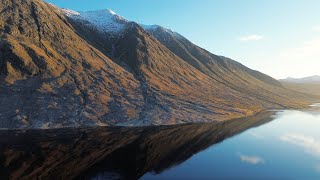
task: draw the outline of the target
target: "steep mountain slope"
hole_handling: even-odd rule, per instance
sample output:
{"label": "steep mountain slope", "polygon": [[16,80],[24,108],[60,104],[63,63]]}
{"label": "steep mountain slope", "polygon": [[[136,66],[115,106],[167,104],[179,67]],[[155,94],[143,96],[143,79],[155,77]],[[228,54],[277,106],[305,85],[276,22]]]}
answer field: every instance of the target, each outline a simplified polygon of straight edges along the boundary
{"label": "steep mountain slope", "polygon": [[133,117],[142,103],[140,84],[133,76],[89,44],[78,35],[60,12],[55,7],[38,0],[19,0],[15,1],[7,0],[0,0],[0,11],[1,57],[1,76],[0,111],[1,127],[54,127],[88,125],[102,125],[116,122],[108,118],[106,114],[113,112],[118,121],[123,116]]}
{"label": "steep mountain slope", "polygon": [[[264,93],[272,85],[273,90],[277,87],[281,87],[281,83],[271,77],[257,71],[252,70],[237,62],[228,58],[220,56],[215,55],[199,47],[188,40],[181,35],[177,33],[159,26],[145,27],[147,31],[155,37],[170,50],[190,64],[191,64],[196,68],[207,75],[227,85],[243,92],[248,93],[263,95],[258,93]],[[250,89],[254,85],[257,89]],[[261,91],[257,91],[258,88]]]}
{"label": "steep mountain slope", "polygon": [[[235,90],[243,93],[249,96],[254,97],[255,101],[259,101],[259,103],[267,102],[272,103],[280,102],[292,103],[294,99],[305,99],[305,95],[298,94],[292,90],[283,88],[281,83],[275,79],[260,72],[250,69],[239,63],[231,59],[221,56],[215,55],[199,47],[188,40],[181,35],[168,29],[156,25],[148,26],[143,25],[146,31],[152,35],[175,54],[183,59],[183,60],[192,65],[200,71],[223,84]],[[312,96],[314,100],[318,99],[320,97]]]}
{"label": "steep mountain slope", "polygon": [[[282,86],[279,82],[272,78],[264,74],[257,71],[252,70],[244,66],[239,63],[227,58],[215,55],[199,47],[191,42],[181,35],[168,29],[162,27],[160,26],[155,25],[151,26],[144,26],[145,29],[155,37],[163,44],[169,49],[177,55],[191,64],[201,71],[207,74],[211,74],[220,69],[223,68],[227,70],[232,70],[233,73],[236,70],[241,70],[257,79],[269,84],[277,86]],[[239,69],[232,69],[234,65]]]}
{"label": "steep mountain slope", "polygon": [[[131,43],[135,37],[139,42],[143,37],[150,37],[151,43],[147,43],[146,49],[153,44],[162,48],[151,52],[140,52],[137,54],[145,53],[148,58],[159,52],[165,52],[170,54],[175,57],[177,62],[183,61],[189,65],[191,65],[193,70],[198,70],[207,77],[209,82],[206,82],[205,78],[201,78],[201,82],[205,82],[205,85],[197,85],[203,95],[209,92],[206,96],[213,100],[221,95],[224,102],[230,100],[225,98],[236,94],[236,98],[230,97],[231,104],[235,104],[239,100],[242,104],[247,98],[256,102],[251,105],[258,108],[261,104],[265,106],[272,104],[270,107],[276,104],[280,107],[285,104],[300,104],[296,102],[305,100],[306,96],[299,95],[292,91],[283,89],[278,81],[260,72],[252,70],[233,60],[223,57],[214,55],[199,47],[193,44],[182,36],[172,31],[159,26],[142,26],[145,30],[144,32],[141,27],[135,24],[136,28],[140,33],[127,32],[129,28],[123,28],[121,33],[119,33],[118,38],[105,39],[109,34],[98,33],[102,31],[92,25],[88,24],[87,29],[82,23],[74,22],[73,25],[83,37],[93,44],[96,45],[102,42],[103,46],[95,46],[116,62],[125,67],[130,67],[130,63],[137,65],[139,64],[138,60],[144,58],[138,57],[127,56],[125,52],[129,50],[138,50],[142,45],[138,43]],[[168,73],[154,75],[158,78],[172,79],[168,76],[184,70],[176,69],[175,71]],[[159,63],[151,68],[151,74],[157,71],[154,69],[162,65]],[[96,36],[94,40],[88,32],[95,31]],[[156,59],[165,54],[163,54],[151,59],[152,63],[156,63]],[[165,62],[171,67],[178,67],[170,64],[174,61]],[[118,59],[125,59],[132,61],[130,62],[126,62]],[[127,22],[127,26],[132,26],[133,23]],[[180,92],[181,93],[187,89],[185,86]],[[247,105],[241,105],[238,107],[247,107]],[[131,34],[130,38],[124,34]],[[138,61],[132,62],[133,59],[137,59]],[[292,99],[294,95],[298,99]],[[218,91],[225,88],[225,91]],[[177,86],[167,86],[173,88]],[[136,52],[130,52],[131,55]],[[178,78],[184,76],[178,75]],[[137,72],[142,72],[141,69]],[[161,49],[167,49],[166,51]],[[180,82],[177,78],[177,82]],[[196,86],[190,86],[193,88]],[[282,104],[276,102],[282,102]]]}
{"label": "steep mountain slope", "polygon": [[[21,128],[26,127],[47,128],[71,126],[110,125],[133,125],[174,124],[186,122],[197,122],[220,121],[250,115],[265,109],[276,108],[296,108],[306,106],[312,97],[284,89],[276,80],[259,72],[250,69],[230,59],[214,55],[194,45],[180,35],[165,31],[159,35],[154,30],[144,29],[138,24],[128,21],[109,10],[90,12],[76,12],[59,8],[38,0],[19,0],[15,1],[7,0],[0,0],[0,49],[0,89],[0,127],[9,128]],[[161,36],[166,33],[170,35],[169,41],[164,40]]]}

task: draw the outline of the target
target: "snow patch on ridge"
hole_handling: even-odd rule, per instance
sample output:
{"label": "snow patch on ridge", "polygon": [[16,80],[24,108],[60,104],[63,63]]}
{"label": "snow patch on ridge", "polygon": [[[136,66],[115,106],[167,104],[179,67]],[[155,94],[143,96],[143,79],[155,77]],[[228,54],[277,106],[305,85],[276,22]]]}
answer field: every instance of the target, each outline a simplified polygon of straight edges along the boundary
{"label": "snow patch on ridge", "polygon": [[116,13],[110,9],[107,9],[110,14],[115,15],[116,15]]}
{"label": "snow patch on ridge", "polygon": [[81,14],[77,12],[69,9],[62,9],[67,16],[76,16]]}
{"label": "snow patch on ridge", "polygon": [[158,25],[146,25],[140,24],[145,30],[150,31],[154,31],[158,29],[160,29],[171,34],[175,33],[171,30]]}
{"label": "snow patch on ridge", "polygon": [[[169,35],[174,37],[178,39],[183,38],[184,38],[183,36],[176,32],[171,30],[158,25],[146,25],[140,24],[140,27],[141,25],[144,29],[152,34],[156,33],[155,32],[159,30],[161,32],[163,32],[167,34],[168,35],[169,33]],[[168,39],[170,39],[170,37],[165,37]],[[155,35],[156,37],[156,34]]]}

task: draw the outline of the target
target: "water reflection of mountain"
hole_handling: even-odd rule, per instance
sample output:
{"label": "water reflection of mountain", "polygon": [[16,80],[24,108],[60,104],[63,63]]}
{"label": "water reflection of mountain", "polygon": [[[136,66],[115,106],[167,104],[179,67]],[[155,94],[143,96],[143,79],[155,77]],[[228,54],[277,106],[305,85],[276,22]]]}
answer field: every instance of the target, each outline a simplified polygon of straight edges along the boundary
{"label": "water reflection of mountain", "polygon": [[207,148],[212,145],[220,142],[227,138],[235,135],[249,128],[261,125],[272,120],[271,116],[272,112],[267,112],[254,117],[220,123],[208,124],[196,124],[160,127],[140,128],[105,128],[83,129],[46,130],[20,131],[0,131],[0,179],[70,179],[74,178],[83,179],[89,179],[93,177],[120,176],[126,179],[136,179],[148,172],[153,172],[158,173],[183,162],[195,154]]}

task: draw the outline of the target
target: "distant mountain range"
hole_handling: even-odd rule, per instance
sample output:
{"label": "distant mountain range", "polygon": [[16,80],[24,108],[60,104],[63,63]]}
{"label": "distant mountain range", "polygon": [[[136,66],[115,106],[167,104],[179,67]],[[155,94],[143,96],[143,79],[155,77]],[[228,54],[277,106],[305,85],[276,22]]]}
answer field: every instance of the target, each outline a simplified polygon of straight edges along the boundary
{"label": "distant mountain range", "polygon": [[296,92],[282,87],[281,83],[269,76],[249,68],[231,59],[213,54],[194,44],[178,33],[157,25],[148,26],[129,21],[109,10],[104,10],[85,12],[78,12],[60,8],[40,0],[0,0],[0,128],[50,128],[92,126],[109,126],[120,125],[124,126],[167,125],[184,123],[222,121],[252,115],[263,110],[279,108],[300,108],[306,106],[316,99],[312,96]]}
{"label": "distant mountain range", "polygon": [[279,80],[282,82],[298,83],[303,83],[316,84],[320,84],[320,76],[318,75],[314,75],[316,76],[312,76],[301,78],[291,78],[291,77],[284,79]]}
{"label": "distant mountain range", "polygon": [[320,76],[314,75],[316,76],[312,76],[303,78],[290,78],[279,80],[282,84],[284,87],[300,92],[304,93],[309,94],[315,95],[319,97],[320,95]]}

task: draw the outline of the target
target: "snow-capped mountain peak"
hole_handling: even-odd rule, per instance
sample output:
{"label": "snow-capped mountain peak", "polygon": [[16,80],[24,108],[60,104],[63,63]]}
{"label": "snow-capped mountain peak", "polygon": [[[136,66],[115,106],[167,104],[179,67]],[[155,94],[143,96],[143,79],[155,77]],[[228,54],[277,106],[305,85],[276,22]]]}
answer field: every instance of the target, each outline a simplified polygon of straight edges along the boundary
{"label": "snow-capped mountain peak", "polygon": [[[97,29],[102,32],[110,34],[117,34],[121,32],[125,27],[125,26],[129,21],[118,15],[112,10],[110,9],[105,9],[93,11],[79,12],[68,9],[61,9],[62,12],[68,17],[81,22],[83,25],[92,26],[92,27]],[[148,32],[155,35],[160,33],[169,37],[166,37],[166,39],[170,39],[170,35],[172,37],[179,38],[184,37],[179,34],[171,30],[158,25],[148,25],[140,24],[141,27]]]}
{"label": "snow-capped mountain peak", "polygon": [[113,11],[110,9],[106,9],[94,11],[78,12],[72,10],[66,9],[62,9],[63,13],[70,18],[74,19],[75,20],[80,21],[84,24],[95,28],[102,32],[107,33],[117,33],[121,32],[124,28],[125,25],[128,21],[122,17],[118,15]]}

